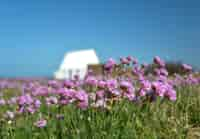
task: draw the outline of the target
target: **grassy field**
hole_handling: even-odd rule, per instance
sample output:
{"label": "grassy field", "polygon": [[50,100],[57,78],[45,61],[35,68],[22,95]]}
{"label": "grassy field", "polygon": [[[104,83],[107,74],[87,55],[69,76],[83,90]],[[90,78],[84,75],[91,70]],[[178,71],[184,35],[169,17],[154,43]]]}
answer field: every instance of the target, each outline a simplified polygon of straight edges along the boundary
{"label": "grassy field", "polygon": [[[156,100],[155,102],[135,103],[134,104],[124,100],[119,102],[113,103],[111,109],[102,110],[91,108],[84,111],[69,105],[69,106],[61,108],[56,108],[56,106],[48,107],[44,106],[40,108],[39,113],[33,115],[29,115],[17,117],[17,120],[11,121],[3,119],[0,123],[0,138],[15,139],[26,139],[30,138],[47,139],[45,138],[54,139],[59,138],[80,139],[84,138],[89,139],[125,139],[179,139],[190,138],[192,139],[199,138],[200,120],[200,86],[189,86],[187,87],[183,87],[177,88],[177,101],[173,102],[166,100]],[[44,128],[38,128],[33,125],[34,121],[40,118],[41,116],[48,120],[47,126]],[[1,106],[0,112],[3,113],[10,106]],[[9,90],[8,93],[12,94],[13,90]],[[62,116],[56,115],[53,113],[62,114]]]}

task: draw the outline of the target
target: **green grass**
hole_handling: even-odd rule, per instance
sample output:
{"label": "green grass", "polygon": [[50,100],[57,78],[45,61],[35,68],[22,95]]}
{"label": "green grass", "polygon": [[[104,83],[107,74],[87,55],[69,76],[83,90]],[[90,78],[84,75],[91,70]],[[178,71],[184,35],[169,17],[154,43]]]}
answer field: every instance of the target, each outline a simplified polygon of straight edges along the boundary
{"label": "green grass", "polygon": [[[148,102],[144,104],[134,104],[125,101],[114,104],[110,110],[105,110],[89,109],[85,111],[77,109],[73,106],[64,107],[60,109],[53,107],[49,108],[43,107],[41,108],[39,113],[33,115],[25,116],[19,116],[12,124],[8,124],[8,121],[1,119],[0,124],[0,138],[11,139],[32,139],[30,138],[39,139],[58,139],[56,138],[71,139],[182,139],[189,138],[188,134],[190,130],[196,128],[200,128],[200,86],[190,86],[188,87],[183,87],[177,88],[177,101],[173,102],[166,100],[158,100],[153,103]],[[36,128],[33,124],[41,115],[48,120],[47,128],[40,129]],[[64,120],[56,120],[56,113],[64,114]],[[7,108],[1,106],[0,113],[3,113]]]}

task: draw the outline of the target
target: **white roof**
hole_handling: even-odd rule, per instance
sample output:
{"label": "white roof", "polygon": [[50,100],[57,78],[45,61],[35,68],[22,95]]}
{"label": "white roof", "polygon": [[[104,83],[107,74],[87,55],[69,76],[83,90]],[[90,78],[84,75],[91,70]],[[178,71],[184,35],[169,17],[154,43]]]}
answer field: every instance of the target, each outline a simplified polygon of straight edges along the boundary
{"label": "white roof", "polygon": [[87,71],[88,65],[91,64],[99,64],[99,60],[96,54],[95,50],[91,49],[87,50],[81,50],[73,52],[70,52],[66,54],[62,63],[61,64],[59,69],[55,73],[55,78],[60,79],[70,78],[74,75],[77,74],[82,78],[84,77]]}
{"label": "white roof", "polygon": [[60,67],[61,71],[63,69],[76,69],[85,68],[89,65],[87,64],[99,64],[99,60],[95,52],[95,50],[91,49],[87,50],[81,50],[73,52],[70,52],[66,54],[62,63]]}

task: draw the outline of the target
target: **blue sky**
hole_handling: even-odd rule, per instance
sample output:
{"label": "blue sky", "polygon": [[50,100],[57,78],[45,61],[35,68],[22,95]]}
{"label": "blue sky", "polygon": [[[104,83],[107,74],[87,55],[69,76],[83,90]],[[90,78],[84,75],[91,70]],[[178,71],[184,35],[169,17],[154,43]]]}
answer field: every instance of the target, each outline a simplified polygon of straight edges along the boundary
{"label": "blue sky", "polygon": [[0,76],[8,77],[25,76],[51,76],[58,67],[62,60],[64,55],[67,51],[90,48],[95,48],[102,61],[110,57],[118,58],[120,56],[133,55],[143,62],[149,62],[154,55],[158,55],[165,59],[170,60],[182,61],[200,67],[200,38],[200,1],[196,0],[145,0],[56,0],[34,0],[30,1],[24,0],[0,0]]}

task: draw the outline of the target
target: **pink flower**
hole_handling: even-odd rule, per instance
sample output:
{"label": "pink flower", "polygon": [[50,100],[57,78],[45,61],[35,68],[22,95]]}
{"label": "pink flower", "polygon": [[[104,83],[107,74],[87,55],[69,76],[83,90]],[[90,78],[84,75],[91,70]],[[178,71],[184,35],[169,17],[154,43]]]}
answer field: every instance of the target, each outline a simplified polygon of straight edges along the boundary
{"label": "pink flower", "polygon": [[88,99],[88,94],[84,91],[79,91],[75,93],[75,98],[80,101],[87,101]]}
{"label": "pink flower", "polygon": [[22,113],[25,112],[25,107],[24,106],[20,106],[17,111],[20,115]]}
{"label": "pink flower", "polygon": [[61,95],[65,95],[65,94],[67,91],[67,89],[63,88],[61,88],[57,90],[56,93],[56,94]]}
{"label": "pink flower", "polygon": [[44,119],[42,119],[34,123],[35,126],[39,128],[43,128],[46,127],[47,123],[48,122]]}
{"label": "pink flower", "polygon": [[164,97],[166,91],[166,87],[160,82],[154,82],[153,81],[152,86],[156,94],[161,97]]}
{"label": "pink flower", "polygon": [[103,88],[106,86],[106,82],[102,80],[101,79],[98,83],[98,87]]}
{"label": "pink flower", "polygon": [[55,80],[51,80],[48,82],[48,86],[52,87],[53,88],[59,88],[60,86],[60,84]]}
{"label": "pink flower", "polygon": [[36,111],[36,110],[33,106],[29,106],[28,108],[27,106],[27,110],[30,114],[34,114]]}
{"label": "pink flower", "polygon": [[136,97],[134,93],[128,92],[126,94],[125,92],[125,97],[128,98],[129,101],[133,101]]}
{"label": "pink flower", "polygon": [[112,90],[117,88],[118,86],[117,80],[113,79],[109,79],[111,80],[107,80],[106,85],[109,90]]}
{"label": "pink flower", "polygon": [[79,91],[75,93],[75,97],[77,101],[77,106],[82,109],[86,109],[87,108],[89,104],[88,105],[89,101],[89,99],[88,101],[89,97],[88,94],[84,91]]}
{"label": "pink flower", "polygon": [[75,85],[72,81],[68,80],[66,80],[63,85],[65,86],[63,87],[69,88],[73,88]]}
{"label": "pink flower", "polygon": [[148,64],[147,63],[143,63],[142,66],[143,68],[147,68],[148,66]]}
{"label": "pink flower", "polygon": [[132,56],[128,56],[126,59],[130,62],[134,59],[133,58]]}
{"label": "pink flower", "polygon": [[176,101],[177,97],[176,99],[176,91],[172,89],[169,89],[167,93],[167,95],[169,98],[169,100],[174,101]]}
{"label": "pink flower", "polygon": [[110,58],[106,63],[104,66],[105,70],[111,71],[109,70],[111,70],[115,67],[116,63],[116,61],[114,59]]}
{"label": "pink flower", "polygon": [[183,69],[187,71],[191,71],[192,69],[192,67],[191,66],[186,64],[182,64]]}
{"label": "pink flower", "polygon": [[98,84],[98,80],[93,76],[88,76],[85,81],[85,83],[92,86],[96,86]]}
{"label": "pink flower", "polygon": [[168,76],[168,72],[165,68],[161,68],[160,70],[160,74],[164,76]]}
{"label": "pink flower", "polygon": [[151,89],[151,85],[150,81],[146,80],[143,80],[139,83],[141,83],[141,86],[142,90],[150,91]]}
{"label": "pink flower", "polygon": [[62,88],[58,90],[57,93],[58,94],[62,96],[69,97],[67,98],[72,98],[76,92],[76,91],[72,89],[68,89]]}
{"label": "pink flower", "polygon": [[132,88],[132,84],[130,82],[126,81],[122,81],[120,84],[121,87],[124,88],[129,89],[127,88]]}
{"label": "pink flower", "polygon": [[165,63],[160,57],[156,56],[155,58],[154,56],[154,63],[162,67],[165,67]]}
{"label": "pink flower", "polygon": [[40,100],[36,99],[38,100],[35,100],[34,105],[34,107],[38,109],[39,107],[40,109],[41,104]]}
{"label": "pink flower", "polygon": [[144,74],[144,70],[142,70],[139,66],[135,66],[132,71],[133,74],[138,76],[142,74]]}
{"label": "pink flower", "polygon": [[142,88],[139,92],[140,97],[141,96],[145,96],[147,94],[146,91],[145,92]]}
{"label": "pink flower", "polygon": [[43,86],[38,87],[34,92],[33,90],[32,94],[35,96],[46,96],[50,93],[47,91],[49,91],[47,87]]}
{"label": "pink flower", "polygon": [[126,65],[130,64],[130,61],[126,58],[120,58],[121,65],[122,64],[128,64]]}
{"label": "pink flower", "polygon": [[160,75],[160,71],[157,67],[155,70],[154,68],[154,72],[157,76]]}
{"label": "pink flower", "polygon": [[7,102],[3,99],[0,99],[0,105],[5,105],[6,103]]}
{"label": "pink flower", "polygon": [[115,89],[111,91],[112,95],[116,96],[120,96],[121,94],[121,92],[117,89]]}
{"label": "pink flower", "polygon": [[57,98],[53,96],[49,96],[51,97],[46,98],[46,104],[48,105],[57,104],[58,102]]}
{"label": "pink flower", "polygon": [[[59,99],[59,104],[63,105],[67,105],[67,104],[71,103],[71,100],[67,99],[61,99],[60,101]],[[47,105],[49,105],[48,103]]]}
{"label": "pink flower", "polygon": [[26,95],[20,96],[18,99],[18,103],[19,105],[23,105],[28,104],[28,105],[33,103],[33,98],[28,94]]}
{"label": "pink flower", "polygon": [[138,63],[138,61],[135,57],[133,60],[133,63],[134,65]]}
{"label": "pink flower", "polygon": [[157,80],[163,82],[167,82],[168,80],[168,78],[166,76],[160,75],[158,77],[157,75]]}
{"label": "pink flower", "polygon": [[18,103],[19,105],[23,105],[26,104],[26,97],[24,96],[20,96],[18,99]]}
{"label": "pink flower", "polygon": [[101,90],[99,91],[97,91],[96,94],[98,98],[104,98],[105,94],[105,91]]}

